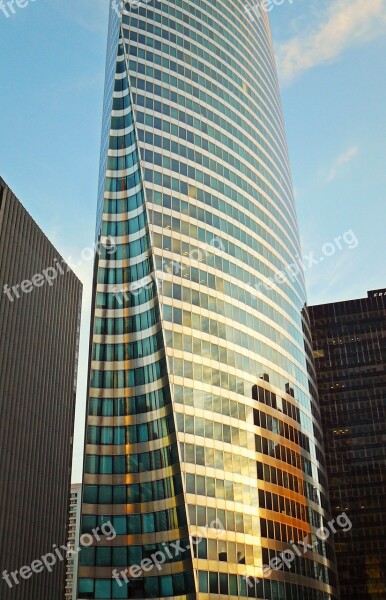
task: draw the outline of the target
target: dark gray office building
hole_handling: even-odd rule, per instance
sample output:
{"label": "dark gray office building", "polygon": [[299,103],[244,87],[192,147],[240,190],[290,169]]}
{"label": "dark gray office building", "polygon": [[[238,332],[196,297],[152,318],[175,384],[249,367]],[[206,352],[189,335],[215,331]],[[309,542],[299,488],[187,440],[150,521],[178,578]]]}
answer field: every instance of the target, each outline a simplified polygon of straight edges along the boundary
{"label": "dark gray office building", "polygon": [[82,285],[5,183],[0,177],[0,473],[0,600],[64,600],[65,561],[57,560],[51,572],[37,563],[42,556],[54,551],[53,545],[59,546],[66,544],[71,465]]}
{"label": "dark gray office building", "polygon": [[310,312],[324,435],[331,501],[333,517],[345,510],[353,525],[349,533],[340,532],[336,533],[336,549],[341,600],[385,600],[386,596],[386,289],[369,292],[366,298],[311,307]]}

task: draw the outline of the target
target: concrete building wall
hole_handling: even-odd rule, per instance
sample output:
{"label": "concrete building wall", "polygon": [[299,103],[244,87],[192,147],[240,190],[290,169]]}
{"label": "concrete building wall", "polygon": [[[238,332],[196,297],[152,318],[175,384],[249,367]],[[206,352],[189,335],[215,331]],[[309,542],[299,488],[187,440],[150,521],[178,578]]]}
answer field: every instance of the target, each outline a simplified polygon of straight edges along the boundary
{"label": "concrete building wall", "polygon": [[[59,547],[67,543],[68,492],[70,485],[71,465],[82,286],[72,271],[67,271],[61,257],[5,183],[0,179],[0,463],[0,570],[10,573],[53,551],[53,543]],[[16,575],[19,585],[11,578],[12,590],[4,579],[0,581],[0,596],[2,600],[63,600],[65,577],[65,563],[58,560],[51,573],[45,568],[39,573],[33,573],[25,580]],[[49,283],[42,273],[49,267],[57,268],[57,278]],[[40,286],[24,283],[22,290],[20,284],[40,274],[34,281]]]}

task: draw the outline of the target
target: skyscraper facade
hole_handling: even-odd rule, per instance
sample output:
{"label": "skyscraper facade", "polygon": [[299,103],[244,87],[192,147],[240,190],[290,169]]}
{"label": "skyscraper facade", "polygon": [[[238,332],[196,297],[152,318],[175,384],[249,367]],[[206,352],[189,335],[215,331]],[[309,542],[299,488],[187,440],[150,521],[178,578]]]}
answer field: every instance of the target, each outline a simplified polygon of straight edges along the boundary
{"label": "skyscraper facade", "polygon": [[[106,519],[113,522],[117,537],[106,546],[102,541],[80,553],[78,598],[242,597],[323,600],[336,597],[332,544],[318,539],[315,531],[328,521],[325,471],[303,278],[284,275],[289,264],[296,270],[300,250],[278,85],[267,13],[248,11],[241,0],[151,1],[112,6],[110,17],[97,227],[98,251],[96,258],[81,532],[88,533]],[[276,556],[307,538],[313,550],[280,569],[262,569]],[[163,556],[162,565],[154,565],[154,556]]]}
{"label": "skyscraper facade", "polygon": [[[64,600],[65,562],[58,561],[50,570],[38,565],[40,557],[67,543],[68,490],[70,486],[82,289],[80,282],[4,181],[0,177],[0,474],[0,599],[5,600]],[[36,571],[30,570],[34,560]]]}
{"label": "skyscraper facade", "polygon": [[349,533],[338,532],[336,538],[336,550],[341,600],[380,600],[386,597],[386,447],[385,443],[386,421],[385,393],[386,389],[386,289],[367,292],[369,297],[310,307],[310,312],[323,427],[326,444],[326,457],[333,517],[345,510],[353,525]]}
{"label": "skyscraper facade", "polygon": [[69,523],[68,521],[68,537],[67,546],[69,551],[67,555],[66,570],[66,577],[65,600],[77,600],[77,579],[78,561],[79,555],[77,551],[79,547],[80,529],[81,497],[82,484],[76,483],[71,485],[70,494]]}

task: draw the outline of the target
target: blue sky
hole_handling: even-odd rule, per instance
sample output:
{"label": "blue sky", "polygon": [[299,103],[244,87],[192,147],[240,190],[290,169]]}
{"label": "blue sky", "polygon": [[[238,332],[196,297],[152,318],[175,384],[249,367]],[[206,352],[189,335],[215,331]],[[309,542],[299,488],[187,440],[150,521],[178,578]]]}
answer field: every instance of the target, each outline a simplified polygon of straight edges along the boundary
{"label": "blue sky", "polygon": [[[301,236],[306,267],[309,304],[365,296],[367,290],[386,287],[385,269],[386,105],[386,0],[281,0],[276,0],[270,14],[282,89],[282,96]],[[93,246],[94,234],[108,5],[108,0],[30,0],[25,8],[15,8],[16,14],[6,17],[0,8],[1,89],[0,173],[65,258],[69,257],[85,286],[79,379],[74,480],[80,480],[87,369],[88,327],[92,263],[81,259],[82,249]],[[312,258],[317,264],[307,267]]]}

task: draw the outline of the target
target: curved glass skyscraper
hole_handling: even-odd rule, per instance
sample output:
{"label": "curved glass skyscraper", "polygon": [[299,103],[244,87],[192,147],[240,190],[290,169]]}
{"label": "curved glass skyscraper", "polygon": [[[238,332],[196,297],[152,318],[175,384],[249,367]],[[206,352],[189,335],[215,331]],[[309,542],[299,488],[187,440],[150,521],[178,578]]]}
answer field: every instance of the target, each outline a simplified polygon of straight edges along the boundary
{"label": "curved glass skyscraper", "polygon": [[[315,531],[328,522],[324,460],[302,274],[297,274],[300,249],[277,78],[267,15],[238,0],[135,0],[112,8],[110,18],[97,233],[99,248],[96,261],[82,513],[82,533],[87,533],[111,520],[117,533],[115,540],[98,539],[80,553],[78,598],[216,598],[233,596],[285,600],[325,600],[337,597],[331,540],[321,541]],[[279,565],[281,552],[294,557]],[[299,542],[313,546],[305,555]]]}

